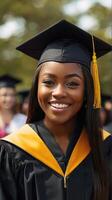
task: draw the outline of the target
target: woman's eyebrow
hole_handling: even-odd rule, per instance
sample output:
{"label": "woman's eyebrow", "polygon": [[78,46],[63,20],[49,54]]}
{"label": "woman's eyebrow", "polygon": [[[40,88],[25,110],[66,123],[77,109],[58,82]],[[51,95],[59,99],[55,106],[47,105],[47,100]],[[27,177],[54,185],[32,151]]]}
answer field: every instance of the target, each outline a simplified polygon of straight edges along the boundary
{"label": "woman's eyebrow", "polygon": [[[81,79],[83,78],[83,76],[78,74],[79,73],[70,73],[72,74],[67,74],[63,77],[68,78],[77,77]],[[42,76],[48,76],[54,78],[56,77],[56,75],[51,73],[46,72],[42,74],[44,75]]]}
{"label": "woman's eyebrow", "polygon": [[56,77],[56,75],[51,73],[46,72],[42,74],[43,76]]}
{"label": "woman's eyebrow", "polygon": [[77,77],[81,79],[83,78],[83,76],[78,74],[79,73],[73,73],[65,75],[65,78],[68,78]]}

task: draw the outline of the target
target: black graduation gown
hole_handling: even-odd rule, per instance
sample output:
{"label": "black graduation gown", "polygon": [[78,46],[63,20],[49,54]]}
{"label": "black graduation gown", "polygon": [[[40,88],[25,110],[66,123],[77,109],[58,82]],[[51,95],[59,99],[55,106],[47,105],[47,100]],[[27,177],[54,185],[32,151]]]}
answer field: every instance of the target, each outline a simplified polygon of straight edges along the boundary
{"label": "black graduation gown", "polygon": [[[16,133],[10,135],[0,141],[0,200],[92,200],[93,180],[93,170],[91,154],[90,148],[85,130],[82,131],[78,140],[75,146],[72,151],[69,161],[58,151],[53,150],[52,143],[49,147],[44,143],[48,143],[44,139],[42,135],[37,134],[33,128],[27,124]],[[103,142],[105,157],[107,159],[108,165],[112,172],[112,137],[108,133],[104,131],[104,142]],[[110,190],[110,200],[112,199],[112,195]],[[51,153],[50,147],[53,151]]]}

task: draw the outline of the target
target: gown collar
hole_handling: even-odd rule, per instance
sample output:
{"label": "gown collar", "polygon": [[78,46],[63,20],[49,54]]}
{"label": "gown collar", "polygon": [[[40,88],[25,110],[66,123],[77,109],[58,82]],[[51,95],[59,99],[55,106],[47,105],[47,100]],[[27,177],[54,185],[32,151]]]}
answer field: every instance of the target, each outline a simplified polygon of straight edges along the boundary
{"label": "gown collar", "polygon": [[[70,138],[68,146],[65,155],[62,151],[60,147],[56,141],[52,133],[48,130],[43,121],[40,121],[36,123],[35,124],[31,124],[31,127],[36,131],[45,143],[50,150],[61,167],[63,171],[64,172],[65,172],[67,164],[69,160],[70,156],[77,141],[80,135],[82,128],[82,126],[75,128],[75,129],[71,135]],[[33,125],[33,128],[32,126]]]}
{"label": "gown collar", "polygon": [[[43,163],[59,174],[64,177],[69,175],[72,171],[76,169],[81,162],[87,157],[90,152],[90,147],[87,135],[85,129],[83,129],[77,142],[72,152],[69,160],[67,165],[65,173],[63,171],[59,164],[55,158],[52,153],[46,145],[45,143],[35,131],[27,124],[26,123],[18,132],[14,133],[13,133],[3,138],[2,139],[15,145],[31,155],[35,158]],[[110,135],[108,132],[104,131],[103,130],[104,139],[105,139]]]}

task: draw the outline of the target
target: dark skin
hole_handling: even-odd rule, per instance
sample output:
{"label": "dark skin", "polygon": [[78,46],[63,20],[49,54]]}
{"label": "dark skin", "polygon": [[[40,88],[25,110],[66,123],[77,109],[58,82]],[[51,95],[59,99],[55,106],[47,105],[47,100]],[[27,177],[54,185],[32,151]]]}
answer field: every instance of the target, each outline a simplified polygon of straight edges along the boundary
{"label": "dark skin", "polygon": [[77,114],[80,110],[82,106],[83,102],[84,92],[84,78],[80,65],[75,63],[61,63],[55,62],[51,61],[53,62],[48,62],[44,63],[41,69],[39,74],[38,89],[38,99],[40,106],[44,112],[45,114],[44,122],[46,126],[54,136],[56,140],[63,152],[64,154],[66,151],[69,143],[69,139],[71,134],[74,130],[76,126]]}

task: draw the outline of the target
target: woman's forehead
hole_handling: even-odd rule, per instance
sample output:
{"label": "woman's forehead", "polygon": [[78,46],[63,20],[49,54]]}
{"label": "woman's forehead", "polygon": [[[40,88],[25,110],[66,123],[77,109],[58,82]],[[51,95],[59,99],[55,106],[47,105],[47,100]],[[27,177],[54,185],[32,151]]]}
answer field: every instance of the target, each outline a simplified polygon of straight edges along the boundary
{"label": "woman's forehead", "polygon": [[53,76],[51,75],[61,76],[59,75],[67,76],[71,75],[71,76],[75,74],[78,74],[83,77],[83,73],[80,65],[76,63],[63,63],[55,62],[51,61],[53,62],[47,62],[42,65],[40,72],[40,76],[46,75]]}

